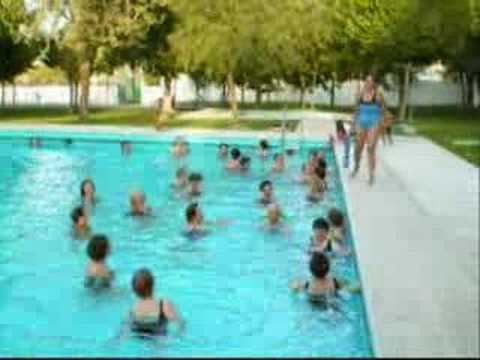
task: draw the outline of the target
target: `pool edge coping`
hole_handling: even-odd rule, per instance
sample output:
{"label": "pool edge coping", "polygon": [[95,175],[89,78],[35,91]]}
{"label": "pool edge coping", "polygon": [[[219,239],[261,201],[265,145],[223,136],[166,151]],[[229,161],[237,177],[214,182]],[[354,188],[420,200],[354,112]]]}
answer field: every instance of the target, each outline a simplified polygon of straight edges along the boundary
{"label": "pool edge coping", "polygon": [[362,295],[367,328],[369,334],[370,342],[373,358],[381,358],[383,357],[379,347],[378,336],[374,326],[374,313],[372,304],[369,298],[365,292],[368,282],[360,265],[363,263],[360,247],[357,245],[359,236],[353,214],[353,208],[349,198],[347,195],[350,191],[346,178],[347,174],[340,165],[342,164],[342,155],[336,150],[341,149],[335,143],[330,145],[334,154],[335,163],[340,178],[340,182],[347,212],[347,216],[349,220],[350,229],[356,262],[355,263],[357,272],[359,277],[362,290]]}

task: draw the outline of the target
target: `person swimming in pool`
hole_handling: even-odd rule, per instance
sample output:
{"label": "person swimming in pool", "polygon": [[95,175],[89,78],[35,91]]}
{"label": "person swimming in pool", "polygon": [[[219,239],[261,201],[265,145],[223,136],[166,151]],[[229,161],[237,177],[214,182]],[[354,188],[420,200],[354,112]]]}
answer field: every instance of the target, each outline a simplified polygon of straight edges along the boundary
{"label": "person swimming in pool", "polygon": [[323,166],[319,165],[315,169],[314,173],[310,176],[309,181],[309,191],[307,195],[307,200],[313,203],[317,203],[323,199],[324,195],[328,188],[326,178],[326,170]]}
{"label": "person swimming in pool", "polygon": [[143,192],[139,191],[138,191],[131,193],[130,200],[130,212],[127,214],[131,216],[138,217],[148,216],[152,215],[152,210],[150,207],[146,206],[146,196]]}
{"label": "person swimming in pool", "polygon": [[208,232],[205,227],[203,213],[198,203],[195,202],[188,205],[185,212],[186,224],[187,222],[186,233],[189,235],[203,235]]}
{"label": "person swimming in pool", "polygon": [[302,172],[301,183],[308,184],[315,171],[315,170],[318,165],[320,160],[324,158],[324,156],[322,152],[321,152],[317,149],[313,149],[309,151],[309,157],[307,163],[302,166]]}
{"label": "person swimming in pool", "polygon": [[375,178],[376,158],[376,146],[378,141],[380,125],[383,118],[384,107],[385,108],[383,95],[375,81],[373,75],[369,74],[366,79],[365,84],[359,95],[357,103],[357,109],[354,115],[354,125],[357,130],[357,138],[354,156],[354,169],[351,177],[355,177],[359,171],[361,158],[365,143],[367,146],[369,178],[368,182],[372,186]]}
{"label": "person swimming in pool", "polygon": [[64,141],[64,143],[66,147],[71,147],[69,146],[73,145],[73,139],[69,138],[66,138]]}
{"label": "person swimming in pool", "polygon": [[241,171],[244,172],[244,173],[249,171],[250,169],[251,162],[251,158],[247,156],[242,156],[240,159]]}
{"label": "person swimming in pool", "polygon": [[290,283],[290,289],[295,292],[306,292],[309,302],[315,305],[319,305],[324,309],[337,306],[334,300],[338,297],[340,289],[354,293],[357,293],[361,291],[360,286],[352,286],[339,280],[335,277],[330,275],[330,260],[324,253],[314,253],[311,257],[309,266],[312,277],[310,281],[297,280]]}
{"label": "person swimming in pool", "polygon": [[94,205],[96,204],[98,200],[96,196],[96,188],[94,183],[93,180],[89,179],[85,179],[81,184],[80,189],[81,200],[84,205]]}
{"label": "person swimming in pool", "polygon": [[284,155],[280,153],[276,153],[274,156],[274,163],[272,167],[272,171],[277,173],[282,172],[285,170],[285,157]]}
{"label": "person swimming in pool", "polygon": [[132,144],[128,141],[121,141],[120,144],[121,148],[121,152],[123,156],[127,156],[131,155],[132,151]]}
{"label": "person swimming in pool", "polygon": [[219,146],[218,155],[221,160],[226,160],[228,159],[229,151],[229,145],[225,143],[221,143]]}
{"label": "person swimming in pool", "polygon": [[172,153],[175,157],[180,158],[187,156],[189,153],[189,147],[188,143],[183,137],[179,136],[177,137],[176,137],[172,146]]}
{"label": "person swimming in pool", "polygon": [[275,232],[280,231],[285,232],[283,233],[288,233],[288,229],[285,224],[283,211],[279,205],[275,203],[271,203],[273,204],[268,205],[266,215],[267,221],[265,225],[267,231]]}
{"label": "person swimming in pool", "polygon": [[105,235],[97,234],[98,235],[93,235],[87,246],[87,254],[90,259],[90,263],[88,264],[84,283],[85,287],[97,290],[110,287],[114,277],[114,272],[107,267],[106,262],[106,258],[110,255],[111,247],[108,239]]}
{"label": "person swimming in pool", "polygon": [[129,327],[134,334],[147,337],[156,336],[163,336],[167,335],[167,330],[169,323],[174,323],[178,325],[179,329],[183,329],[183,323],[173,304],[165,299],[154,299],[154,287],[155,283],[154,278],[150,270],[146,268],[142,268],[135,272],[132,281],[132,289],[139,300],[132,308],[129,315]]}
{"label": "person swimming in pool", "polygon": [[30,141],[30,147],[35,148],[41,148],[42,146],[42,140],[39,138],[31,138]]}
{"label": "person swimming in pool", "polygon": [[197,237],[201,237],[209,234],[212,227],[222,227],[227,226],[232,222],[223,220],[211,221],[205,221],[204,215],[202,210],[198,202],[191,202],[187,207],[185,211],[186,226],[185,235],[190,238],[194,239]]}
{"label": "person swimming in pool", "polygon": [[199,173],[194,172],[189,175],[188,180],[188,185],[189,187],[188,191],[188,195],[191,197],[198,197],[202,195],[202,190],[203,176]]}
{"label": "person swimming in pool", "polygon": [[333,250],[331,241],[329,237],[329,233],[330,227],[328,222],[323,218],[318,218],[313,221],[312,226],[313,235],[311,238],[310,244],[309,253],[317,253],[332,252]]}
{"label": "person swimming in pool", "polygon": [[265,206],[269,205],[275,202],[274,198],[273,189],[273,185],[271,181],[269,180],[264,180],[259,184],[260,197],[258,200],[259,203]]}
{"label": "person swimming in pool", "polygon": [[262,139],[259,141],[259,145],[258,152],[259,157],[264,159],[268,157],[269,156],[269,152],[270,146],[267,140],[266,139]]}
{"label": "person swimming in pool", "polygon": [[349,252],[342,244],[336,241],[332,236],[331,229],[330,225],[326,219],[322,217],[313,220],[312,226],[313,236],[311,237],[310,246],[308,251],[310,254],[315,253],[326,253],[334,255],[343,256],[348,256]]}
{"label": "person swimming in pool", "polygon": [[182,167],[176,170],[175,182],[171,186],[176,190],[184,190],[187,188],[188,184],[188,173],[185,167]]}
{"label": "person swimming in pool", "polygon": [[345,232],[346,233],[344,216],[342,212],[336,208],[331,208],[328,213],[328,218],[330,225],[330,237],[333,242],[340,244],[344,244]]}
{"label": "person swimming in pool", "polygon": [[75,238],[82,239],[89,238],[91,230],[89,225],[89,221],[88,214],[82,206],[78,206],[72,211],[70,216],[73,224],[73,234]]}
{"label": "person swimming in pool", "polygon": [[241,170],[242,166],[240,162],[241,157],[241,153],[239,149],[237,148],[233,148],[230,152],[231,158],[227,164],[226,165],[226,169],[232,171],[236,171]]}

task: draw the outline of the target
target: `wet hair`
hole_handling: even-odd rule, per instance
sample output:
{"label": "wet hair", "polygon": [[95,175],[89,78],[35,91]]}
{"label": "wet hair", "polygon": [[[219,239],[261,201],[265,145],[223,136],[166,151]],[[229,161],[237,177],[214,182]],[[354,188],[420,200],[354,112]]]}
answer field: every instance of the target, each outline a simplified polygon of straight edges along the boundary
{"label": "wet hair", "polygon": [[188,178],[188,181],[191,182],[199,182],[203,180],[203,176],[199,173],[191,173]]}
{"label": "wet hair", "polygon": [[269,186],[272,187],[272,182],[269,180],[265,180],[260,183],[259,188],[260,191],[264,191],[265,187]]}
{"label": "wet hair", "polygon": [[199,204],[195,202],[196,203],[192,203],[187,207],[185,212],[186,220],[189,224],[192,221],[197,214]]}
{"label": "wet hair", "polygon": [[240,159],[240,165],[244,167],[248,165],[251,161],[250,157],[246,156],[242,156]]}
{"label": "wet hair", "polygon": [[310,270],[313,276],[318,279],[322,279],[326,277],[328,274],[330,270],[330,262],[328,258],[325,254],[314,252],[310,260],[310,265],[309,263]]}
{"label": "wet hair", "polygon": [[187,175],[187,171],[185,167],[181,167],[176,170],[176,175],[177,179],[178,177]]}
{"label": "wet hair", "polygon": [[262,150],[266,150],[269,149],[270,146],[267,140],[266,139],[262,139],[261,141],[260,139],[259,145]]}
{"label": "wet hair", "polygon": [[63,141],[66,143],[64,144],[68,146],[73,144],[73,140],[71,138],[67,138]]}
{"label": "wet hair", "polygon": [[317,162],[317,166],[315,167],[320,168],[326,169],[327,167],[327,163],[325,159],[323,158],[319,158]]}
{"label": "wet hair", "polygon": [[136,295],[144,299],[152,296],[154,287],[154,278],[150,270],[146,268],[143,268],[136,271],[132,279],[132,288]]}
{"label": "wet hair", "polygon": [[329,212],[328,214],[328,218],[331,224],[336,227],[342,227],[344,223],[344,216],[342,212],[336,208],[332,208]]}
{"label": "wet hair", "polygon": [[286,154],[289,156],[293,156],[295,154],[296,150],[294,149],[286,149]]}
{"label": "wet hair", "polygon": [[107,236],[99,234],[96,235],[93,235],[89,242],[87,246],[87,253],[90,259],[94,261],[102,261],[107,257],[110,246]]}
{"label": "wet hair", "polygon": [[228,150],[229,146],[229,145],[225,143],[220,143],[218,147],[221,149],[222,148],[227,148]]}
{"label": "wet hair", "polygon": [[240,158],[241,154],[240,150],[238,148],[234,148],[232,149],[231,150],[231,156],[233,160],[236,160]]}
{"label": "wet hair", "polygon": [[95,185],[92,179],[86,179],[82,181],[80,188],[80,193],[82,198],[85,197],[85,189],[84,189],[87,184],[90,184],[95,192],[96,188]]}
{"label": "wet hair", "polygon": [[79,206],[75,208],[74,208],[70,215],[72,220],[74,224],[77,224],[80,218],[85,216],[86,215],[83,207]]}
{"label": "wet hair", "polygon": [[314,220],[312,224],[312,229],[315,230],[320,230],[329,231],[329,229],[330,227],[328,222],[322,217]]}
{"label": "wet hair", "polygon": [[326,176],[326,169],[323,167],[316,167],[315,170],[315,175],[322,180],[324,180]]}

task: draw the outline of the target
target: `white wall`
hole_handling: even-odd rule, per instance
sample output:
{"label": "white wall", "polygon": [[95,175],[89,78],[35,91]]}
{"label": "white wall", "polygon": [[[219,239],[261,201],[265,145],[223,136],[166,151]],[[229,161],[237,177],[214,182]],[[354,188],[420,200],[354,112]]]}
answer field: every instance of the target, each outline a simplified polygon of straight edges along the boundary
{"label": "white wall", "polygon": [[[69,86],[65,85],[45,85],[41,86],[16,86],[16,105],[37,105],[41,106],[48,105],[68,105],[70,94]],[[92,85],[90,89],[90,103],[94,106],[109,106],[118,104],[118,99],[116,86],[102,86]],[[7,85],[5,96],[6,104],[10,106],[13,102],[13,88],[8,86]]]}
{"label": "white wall", "polygon": [[[414,105],[455,105],[461,103],[461,95],[460,88],[457,84],[450,82],[440,82],[418,81],[412,85],[410,101]],[[16,104],[21,105],[67,105],[69,101],[69,86],[16,86]],[[94,106],[110,106],[118,104],[118,95],[116,86],[107,87],[94,85],[91,89],[90,103]],[[342,106],[354,105],[358,85],[356,81],[343,83],[336,91],[335,104]],[[175,85],[177,102],[195,101],[195,91],[193,83],[187,76],[180,76]],[[142,86],[142,106],[153,106],[163,94],[163,86]],[[306,102],[313,100],[316,104],[329,104],[330,100],[329,92],[319,88],[312,94],[306,94]],[[207,101],[221,101],[222,88],[214,86],[209,86],[201,91],[202,97]],[[270,96],[271,101],[299,101],[299,92],[291,90],[272,94]],[[386,103],[390,106],[396,106],[398,102],[398,93],[394,90],[385,92]],[[255,102],[255,93],[251,91],[245,91],[245,101],[250,102]],[[12,104],[12,88],[6,87],[6,104]],[[238,90],[238,99],[240,99],[240,91]],[[269,99],[264,95],[264,100]]]}

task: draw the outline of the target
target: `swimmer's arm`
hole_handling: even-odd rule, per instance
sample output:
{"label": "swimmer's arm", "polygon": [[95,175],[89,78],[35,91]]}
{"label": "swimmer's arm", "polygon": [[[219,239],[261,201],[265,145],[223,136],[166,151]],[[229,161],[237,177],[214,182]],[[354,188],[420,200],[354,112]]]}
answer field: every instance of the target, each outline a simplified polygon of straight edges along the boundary
{"label": "swimmer's arm", "polygon": [[352,284],[345,280],[342,280],[336,279],[336,282],[339,290],[343,290],[351,293],[358,294],[362,292],[362,288],[361,288],[360,284]]}
{"label": "swimmer's arm", "polygon": [[177,329],[179,333],[182,333],[185,327],[185,323],[171,302],[165,301],[163,304],[163,310],[165,315],[168,320],[176,324],[177,325]]}
{"label": "swimmer's arm", "polygon": [[297,293],[305,291],[307,286],[306,287],[307,282],[302,280],[293,280],[289,285],[290,290]]}

